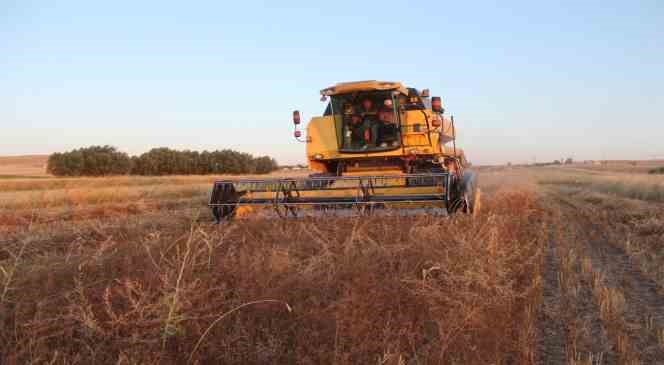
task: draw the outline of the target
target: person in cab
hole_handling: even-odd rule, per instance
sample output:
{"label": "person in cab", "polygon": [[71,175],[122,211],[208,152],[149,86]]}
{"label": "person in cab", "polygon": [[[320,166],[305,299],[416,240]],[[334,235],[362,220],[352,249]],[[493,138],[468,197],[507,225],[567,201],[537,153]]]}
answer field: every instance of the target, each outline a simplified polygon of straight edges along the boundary
{"label": "person in cab", "polygon": [[344,132],[343,148],[357,150],[366,149],[368,132],[367,128],[359,111],[355,109],[351,103],[343,105],[343,118]]}
{"label": "person in cab", "polygon": [[351,138],[351,148],[356,149],[366,149],[370,147],[371,141],[371,132],[370,128],[360,115],[356,114],[351,116],[351,127],[350,132]]}
{"label": "person in cab", "polygon": [[382,107],[377,111],[378,125],[377,130],[378,134],[377,138],[379,143],[379,147],[397,146],[398,144],[397,127],[394,118],[394,114],[393,103],[391,99],[385,99]]}
{"label": "person in cab", "polygon": [[377,146],[378,133],[379,125],[377,119],[377,113],[374,107],[372,100],[368,98],[364,98],[361,102],[358,113],[361,118],[364,131],[364,139],[366,143],[363,149]]}
{"label": "person in cab", "polygon": [[374,116],[376,115],[376,111],[373,104],[372,100],[368,98],[364,98],[361,103],[359,112],[363,118],[368,117]]}

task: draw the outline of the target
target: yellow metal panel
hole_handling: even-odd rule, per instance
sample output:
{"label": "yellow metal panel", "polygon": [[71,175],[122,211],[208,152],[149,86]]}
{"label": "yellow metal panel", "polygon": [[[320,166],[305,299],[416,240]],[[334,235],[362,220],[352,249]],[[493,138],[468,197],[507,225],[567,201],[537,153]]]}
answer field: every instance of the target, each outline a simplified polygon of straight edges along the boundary
{"label": "yellow metal panel", "polygon": [[331,116],[325,116],[321,117],[313,117],[307,127],[307,156],[310,161],[315,154],[322,154],[324,159],[334,158],[338,156],[338,142],[335,127],[335,119]]}
{"label": "yellow metal panel", "polygon": [[429,144],[429,140],[426,134],[422,133],[424,134],[406,134],[404,137],[404,144],[407,146],[428,146]]}
{"label": "yellow metal panel", "polygon": [[354,92],[358,91],[381,90],[393,90],[391,89],[399,90],[402,94],[407,94],[407,90],[401,83],[397,82],[369,80],[365,81],[361,81],[338,83],[325,89],[321,90],[321,94],[327,96]]}
{"label": "yellow metal panel", "polygon": [[[406,111],[402,113],[402,119],[404,146],[407,147],[429,147],[430,150],[436,146],[434,143],[433,137],[430,141],[430,135],[436,134],[433,128],[429,129],[428,127],[431,127],[431,115],[429,111],[424,111],[425,115],[419,110],[414,110],[412,111]],[[416,125],[419,125],[419,131],[414,130]],[[422,152],[422,148],[417,148]],[[427,124],[427,118],[429,119]]]}

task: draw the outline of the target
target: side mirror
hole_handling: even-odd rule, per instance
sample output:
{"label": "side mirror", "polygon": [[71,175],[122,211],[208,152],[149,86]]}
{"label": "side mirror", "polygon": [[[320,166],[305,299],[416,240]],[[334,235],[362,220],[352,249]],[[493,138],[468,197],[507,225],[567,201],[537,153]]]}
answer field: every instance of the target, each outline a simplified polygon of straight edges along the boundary
{"label": "side mirror", "polygon": [[296,111],[293,111],[293,121],[294,125],[299,125],[300,123],[300,112],[298,110],[294,110]]}
{"label": "side mirror", "polygon": [[296,139],[301,137],[301,131],[297,130],[295,131],[294,132],[294,136]]}
{"label": "side mirror", "polygon": [[440,97],[438,96],[434,96],[433,98],[432,96],[431,104],[432,110],[437,113],[442,113],[445,111],[444,110],[442,106],[442,101]]}

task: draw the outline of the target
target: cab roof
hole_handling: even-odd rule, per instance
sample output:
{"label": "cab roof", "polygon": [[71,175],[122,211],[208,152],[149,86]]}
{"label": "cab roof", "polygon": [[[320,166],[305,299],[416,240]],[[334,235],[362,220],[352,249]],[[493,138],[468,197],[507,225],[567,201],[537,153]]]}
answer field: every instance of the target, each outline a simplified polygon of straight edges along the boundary
{"label": "cab roof", "polygon": [[327,96],[350,93],[360,91],[385,90],[397,90],[404,94],[408,94],[407,89],[399,82],[380,81],[372,80],[368,80],[364,81],[359,81],[338,83],[320,91],[321,95]]}

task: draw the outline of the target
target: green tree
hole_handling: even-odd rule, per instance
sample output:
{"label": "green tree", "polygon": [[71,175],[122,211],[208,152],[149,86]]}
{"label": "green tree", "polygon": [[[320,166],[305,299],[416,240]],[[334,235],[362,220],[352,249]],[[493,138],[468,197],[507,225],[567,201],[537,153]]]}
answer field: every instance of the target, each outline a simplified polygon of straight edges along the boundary
{"label": "green tree", "polygon": [[131,159],[126,153],[120,152],[111,146],[92,146],[61,153],[55,153],[48,157],[47,171],[56,176],[94,176],[117,175],[127,174],[131,168]]}
{"label": "green tree", "polygon": [[262,156],[254,159],[255,165],[255,173],[260,174],[264,174],[269,173],[278,169],[278,165],[276,161],[272,158],[268,156]]}
{"label": "green tree", "polygon": [[49,158],[47,169],[51,173],[57,176],[97,176],[127,174],[141,175],[206,174],[249,174],[258,173],[263,174],[271,172],[278,168],[278,164],[273,158],[266,156],[255,157],[250,154],[234,151],[230,149],[200,152],[187,150],[181,151],[175,150],[165,147],[154,148],[138,156],[130,157],[110,146],[91,146],[63,153],[54,153]]}

